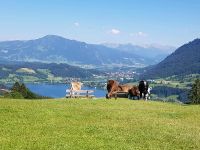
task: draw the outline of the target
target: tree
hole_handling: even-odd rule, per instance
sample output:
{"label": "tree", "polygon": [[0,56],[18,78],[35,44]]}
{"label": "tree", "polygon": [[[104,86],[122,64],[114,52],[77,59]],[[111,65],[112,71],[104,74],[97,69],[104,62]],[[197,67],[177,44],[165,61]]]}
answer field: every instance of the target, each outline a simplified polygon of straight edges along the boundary
{"label": "tree", "polygon": [[41,96],[32,92],[26,87],[24,83],[20,84],[19,82],[15,82],[15,83],[11,89],[11,92],[8,94],[3,95],[6,97],[13,98],[22,99],[20,98],[31,99],[37,99],[50,98],[48,97]]}
{"label": "tree", "polygon": [[15,92],[19,92],[20,87],[20,83],[19,82],[15,82],[11,89],[11,90]]}
{"label": "tree", "polygon": [[19,88],[20,93],[22,94],[24,98],[27,98],[28,96],[28,90],[25,85],[23,82]]}
{"label": "tree", "polygon": [[192,88],[189,95],[189,98],[192,104],[200,104],[200,79],[196,79],[193,85],[192,84]]}

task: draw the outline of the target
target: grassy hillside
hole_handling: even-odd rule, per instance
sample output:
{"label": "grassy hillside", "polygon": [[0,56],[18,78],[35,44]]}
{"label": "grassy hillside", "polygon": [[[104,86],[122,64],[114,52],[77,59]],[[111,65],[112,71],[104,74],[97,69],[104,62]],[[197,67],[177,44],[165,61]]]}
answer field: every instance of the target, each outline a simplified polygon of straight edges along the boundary
{"label": "grassy hillside", "polygon": [[13,81],[34,82],[66,82],[67,79],[74,78],[81,78],[83,79],[88,78],[92,78],[95,76],[102,75],[105,74],[101,72],[93,69],[85,69],[74,66],[73,66],[66,64],[60,64],[52,63],[46,64],[48,63],[30,62],[11,62],[7,63],[3,62],[5,63],[0,64],[0,83],[12,83]]}
{"label": "grassy hillside", "polygon": [[75,149],[73,150],[82,149],[123,149],[125,150],[134,149],[200,149],[200,106],[185,105],[157,102],[131,101],[126,99],[110,100],[44,100],[40,101],[20,100],[0,99],[0,149],[39,149],[43,150],[48,149]]}

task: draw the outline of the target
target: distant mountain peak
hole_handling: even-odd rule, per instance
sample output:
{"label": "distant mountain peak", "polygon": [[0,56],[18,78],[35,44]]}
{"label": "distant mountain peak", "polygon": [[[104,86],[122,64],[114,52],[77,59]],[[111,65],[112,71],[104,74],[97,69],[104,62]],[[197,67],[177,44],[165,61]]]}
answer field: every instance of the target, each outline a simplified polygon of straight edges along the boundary
{"label": "distant mountain peak", "polygon": [[87,43],[75,40],[66,38],[61,36],[55,35],[48,35],[44,36],[40,38],[36,39],[37,40],[42,40],[51,42],[55,43],[53,42],[57,42],[60,41],[58,42],[68,43],[79,44],[77,43],[81,44],[85,44],[83,45],[87,44]]}
{"label": "distant mountain peak", "polygon": [[40,38],[37,39],[42,39],[55,40],[69,40],[61,36],[55,35],[46,35]]}

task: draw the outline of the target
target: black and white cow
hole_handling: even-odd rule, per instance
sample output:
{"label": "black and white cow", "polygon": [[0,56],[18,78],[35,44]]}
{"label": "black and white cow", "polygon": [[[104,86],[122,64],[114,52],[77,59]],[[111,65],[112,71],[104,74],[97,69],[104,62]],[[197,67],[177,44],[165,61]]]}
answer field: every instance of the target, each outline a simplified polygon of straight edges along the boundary
{"label": "black and white cow", "polygon": [[140,94],[140,98],[143,98],[147,100],[148,96],[148,91],[149,89],[149,93],[150,95],[150,91],[148,82],[144,80],[143,80],[139,82],[139,88]]}
{"label": "black and white cow", "polygon": [[151,97],[151,93],[152,87],[148,87],[147,93],[145,97],[146,100],[151,98],[150,95]]}

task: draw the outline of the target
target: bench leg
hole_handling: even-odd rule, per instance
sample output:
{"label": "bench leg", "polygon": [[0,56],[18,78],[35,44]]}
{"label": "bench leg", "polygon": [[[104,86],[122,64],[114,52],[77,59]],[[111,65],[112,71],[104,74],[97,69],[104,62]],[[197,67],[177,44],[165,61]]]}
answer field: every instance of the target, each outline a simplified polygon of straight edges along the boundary
{"label": "bench leg", "polygon": [[115,101],[117,98],[117,94],[115,94]]}

